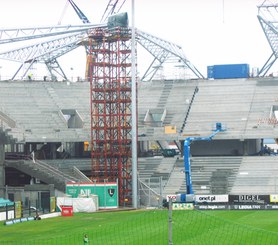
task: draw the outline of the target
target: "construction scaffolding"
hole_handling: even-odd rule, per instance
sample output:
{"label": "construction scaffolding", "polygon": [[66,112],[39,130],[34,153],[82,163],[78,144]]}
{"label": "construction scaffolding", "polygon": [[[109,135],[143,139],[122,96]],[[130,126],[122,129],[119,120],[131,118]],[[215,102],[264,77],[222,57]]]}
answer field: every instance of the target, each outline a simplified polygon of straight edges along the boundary
{"label": "construction scaffolding", "polygon": [[91,147],[92,169],[92,179],[99,181],[117,181],[119,192],[119,206],[131,205],[132,201],[131,158],[132,154],[131,145],[131,52],[131,34],[130,29],[121,27],[111,29],[105,28],[98,28],[93,31],[89,37],[89,56],[91,61],[89,67],[89,74],[91,97]]}

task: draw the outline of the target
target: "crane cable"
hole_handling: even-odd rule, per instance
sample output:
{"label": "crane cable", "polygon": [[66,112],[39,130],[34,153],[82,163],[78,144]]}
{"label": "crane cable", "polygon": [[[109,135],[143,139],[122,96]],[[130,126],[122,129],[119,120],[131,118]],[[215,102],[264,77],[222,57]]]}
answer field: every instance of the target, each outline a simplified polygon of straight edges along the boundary
{"label": "crane cable", "polygon": [[66,11],[69,4],[69,2],[70,1],[66,0],[66,3],[63,9],[62,13],[58,22],[58,25],[61,25],[62,20],[64,17]]}
{"label": "crane cable", "polygon": [[[119,0],[115,0],[113,4],[113,0],[110,0],[106,7],[106,8],[103,14],[100,22],[103,22],[107,20],[108,16],[110,16],[110,15],[118,13],[124,4],[126,0],[123,0],[122,4],[120,6],[117,10],[118,11],[115,11],[116,7],[119,2]],[[109,8],[109,7],[111,7],[110,11]]]}

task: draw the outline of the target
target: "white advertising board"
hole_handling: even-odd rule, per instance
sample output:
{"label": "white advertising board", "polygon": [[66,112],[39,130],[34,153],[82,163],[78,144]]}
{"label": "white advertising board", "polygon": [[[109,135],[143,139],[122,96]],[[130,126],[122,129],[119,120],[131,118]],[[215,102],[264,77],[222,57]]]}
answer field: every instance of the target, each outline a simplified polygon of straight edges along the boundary
{"label": "white advertising board", "polygon": [[198,203],[228,203],[229,200],[228,195],[195,195],[195,202]]}

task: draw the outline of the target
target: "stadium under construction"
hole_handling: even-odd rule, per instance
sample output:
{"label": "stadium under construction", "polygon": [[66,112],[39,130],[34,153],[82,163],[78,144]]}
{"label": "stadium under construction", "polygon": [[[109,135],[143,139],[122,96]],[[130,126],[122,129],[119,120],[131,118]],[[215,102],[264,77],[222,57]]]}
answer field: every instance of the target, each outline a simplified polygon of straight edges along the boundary
{"label": "stadium under construction", "polygon": [[[278,57],[277,48],[278,33],[273,20],[272,24],[264,14],[258,16],[259,21],[273,51],[270,58],[257,74],[250,72],[248,64],[217,65],[208,67],[208,76],[203,76],[184,54],[181,47],[153,35],[136,29],[136,43],[146,49],[153,57],[153,61],[143,76],[137,82],[137,109],[131,107],[132,47],[132,35],[125,13],[107,18],[107,24],[93,25],[87,22],[79,26],[47,28],[34,28],[31,34],[23,29],[1,30],[0,46],[11,41],[16,42],[45,38],[40,44],[33,45],[0,54],[0,58],[18,61],[22,64],[11,79],[0,81],[0,196],[14,201],[31,202],[39,199],[40,208],[49,208],[49,203],[45,201],[52,196],[65,196],[67,183],[103,183],[118,182],[119,206],[132,206],[132,176],[136,174],[138,178],[138,196],[139,206],[159,206],[166,197],[180,193],[186,193],[186,187],[184,159],[184,140],[189,137],[204,137],[210,135],[215,128],[215,124],[221,122],[224,131],[216,135],[212,141],[194,141],[191,145],[191,174],[194,193],[200,195],[266,195],[277,194],[278,180],[277,152],[275,147],[271,148],[267,147],[266,139],[272,139],[275,145],[278,138],[277,119],[278,103],[277,105],[278,79],[267,73]],[[69,80],[56,59],[81,45],[85,46],[87,57],[86,80],[74,82]],[[181,64],[190,77],[158,78],[159,69],[169,61]],[[132,109],[137,111],[137,143],[138,165],[137,173],[132,173]],[[49,76],[25,78],[34,63],[42,63],[48,68]],[[258,8],[263,13],[266,6],[262,5]],[[20,78],[19,71],[26,67]]]}

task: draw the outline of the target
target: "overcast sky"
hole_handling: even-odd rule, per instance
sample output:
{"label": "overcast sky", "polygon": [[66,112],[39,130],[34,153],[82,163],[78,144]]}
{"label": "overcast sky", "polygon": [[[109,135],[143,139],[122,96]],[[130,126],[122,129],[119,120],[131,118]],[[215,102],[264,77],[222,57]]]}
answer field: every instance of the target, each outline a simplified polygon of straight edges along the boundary
{"label": "overcast sky", "polygon": [[[137,28],[182,46],[183,50],[187,57],[204,76],[206,76],[207,66],[218,64],[247,63],[252,67],[262,67],[271,54],[271,50],[265,37],[257,18],[258,8],[256,7],[264,1],[262,0],[151,0],[135,0],[135,24]],[[66,0],[0,0],[0,28],[4,28],[28,26],[52,25],[61,24],[82,24],[70,5],[66,8]],[[77,5],[85,14],[92,23],[98,24],[109,0],[74,0]],[[72,59],[70,64],[66,62],[63,67],[66,72],[70,72],[70,68],[74,68],[74,76],[84,76],[85,72],[85,59],[82,55],[82,62]],[[8,74],[8,66],[0,59],[1,73],[2,77]],[[126,0],[123,11],[127,11],[131,20],[131,0]],[[278,72],[278,65],[276,64],[271,71]]]}

